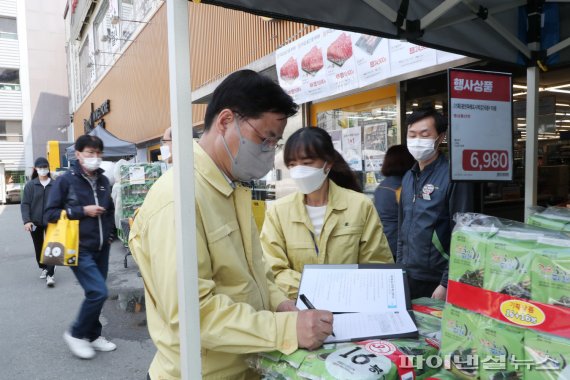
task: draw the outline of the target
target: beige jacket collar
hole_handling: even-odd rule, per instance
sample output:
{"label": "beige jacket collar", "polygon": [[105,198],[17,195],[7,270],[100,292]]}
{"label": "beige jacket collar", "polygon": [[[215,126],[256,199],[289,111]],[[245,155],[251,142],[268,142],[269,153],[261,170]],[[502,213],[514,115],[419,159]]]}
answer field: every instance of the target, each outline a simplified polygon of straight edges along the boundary
{"label": "beige jacket collar", "polygon": [[[193,142],[194,152],[194,170],[201,175],[204,179],[207,182],[214,188],[227,197],[231,195],[235,188],[230,183],[225,175],[212,159],[196,141]],[[200,165],[196,164],[200,161]]]}

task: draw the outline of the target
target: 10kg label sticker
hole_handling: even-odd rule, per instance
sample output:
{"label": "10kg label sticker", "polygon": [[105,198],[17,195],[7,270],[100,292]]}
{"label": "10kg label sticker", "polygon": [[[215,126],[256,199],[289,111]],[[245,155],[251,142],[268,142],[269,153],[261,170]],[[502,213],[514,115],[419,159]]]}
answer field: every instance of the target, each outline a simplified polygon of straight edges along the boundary
{"label": "10kg label sticker", "polygon": [[360,347],[349,347],[341,348],[327,356],[325,363],[327,371],[333,376],[340,379],[348,379],[371,380],[386,379],[391,378],[387,375],[392,371],[393,363],[389,359],[384,356],[378,356]]}

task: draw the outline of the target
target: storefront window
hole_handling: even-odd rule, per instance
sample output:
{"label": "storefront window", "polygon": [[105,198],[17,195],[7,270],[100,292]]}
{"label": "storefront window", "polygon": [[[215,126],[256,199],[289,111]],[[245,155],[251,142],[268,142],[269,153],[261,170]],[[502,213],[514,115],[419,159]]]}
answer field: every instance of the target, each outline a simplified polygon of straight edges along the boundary
{"label": "storefront window", "polygon": [[22,129],[22,125],[21,121],[0,120],[0,141],[9,142],[22,142],[23,140]]}
{"label": "storefront window", "polygon": [[383,178],[381,174],[381,169],[385,153],[389,147],[398,143],[400,138],[399,115],[396,102],[395,91],[395,85],[384,88],[378,89],[328,102],[320,103],[313,106],[312,115],[314,116],[315,126],[322,128],[330,133],[335,147],[355,172],[362,186],[365,193],[372,197],[374,191]]}

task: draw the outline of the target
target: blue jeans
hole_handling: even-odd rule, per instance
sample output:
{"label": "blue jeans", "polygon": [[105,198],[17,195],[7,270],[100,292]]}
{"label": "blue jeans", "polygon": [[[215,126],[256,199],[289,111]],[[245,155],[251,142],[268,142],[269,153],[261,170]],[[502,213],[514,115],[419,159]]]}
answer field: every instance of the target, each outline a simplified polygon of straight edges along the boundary
{"label": "blue jeans", "polygon": [[71,331],[71,335],[76,338],[87,339],[90,341],[97,339],[101,334],[102,326],[99,319],[104,303],[108,296],[108,291],[105,283],[108,271],[109,255],[110,245],[106,244],[101,251],[80,251],[79,256],[79,265],[71,268],[84,291],[85,297],[75,321],[72,326]]}

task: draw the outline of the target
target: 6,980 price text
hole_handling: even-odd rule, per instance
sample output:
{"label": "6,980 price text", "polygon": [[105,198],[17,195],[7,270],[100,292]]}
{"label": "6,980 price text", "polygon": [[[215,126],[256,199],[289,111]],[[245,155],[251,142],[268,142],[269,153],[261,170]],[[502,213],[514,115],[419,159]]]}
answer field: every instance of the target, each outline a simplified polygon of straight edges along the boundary
{"label": "6,980 price text", "polygon": [[507,151],[499,150],[464,150],[462,159],[463,169],[465,171],[508,171],[509,167],[509,157]]}

